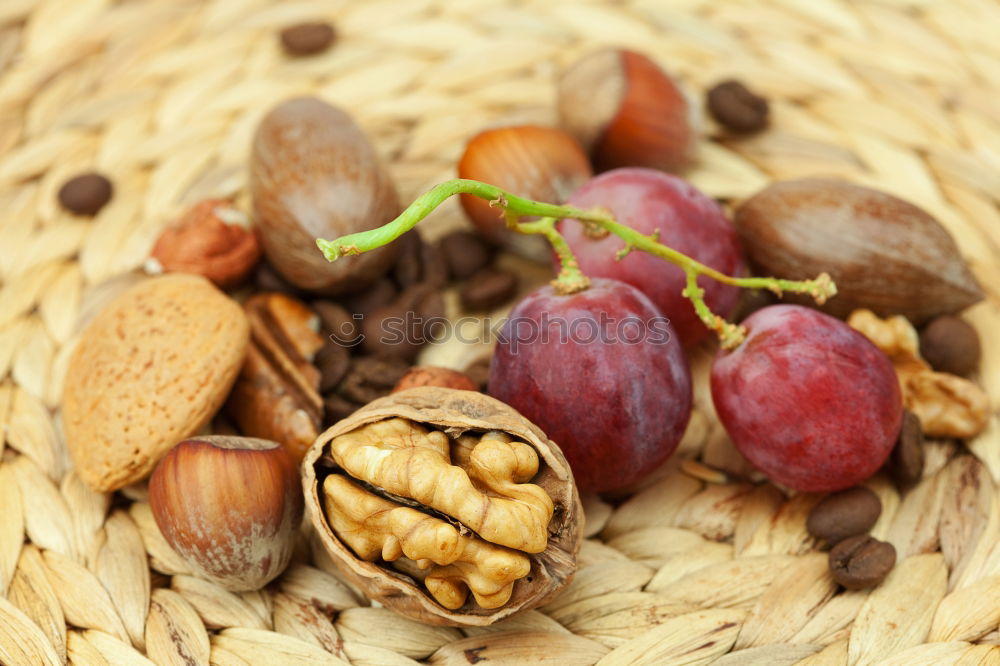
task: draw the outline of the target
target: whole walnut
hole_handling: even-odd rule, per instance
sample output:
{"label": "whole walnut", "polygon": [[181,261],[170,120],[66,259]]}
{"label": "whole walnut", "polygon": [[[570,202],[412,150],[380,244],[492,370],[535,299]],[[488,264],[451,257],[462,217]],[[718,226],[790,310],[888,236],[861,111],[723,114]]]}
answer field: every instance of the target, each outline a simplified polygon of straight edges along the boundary
{"label": "whole walnut", "polygon": [[303,480],[307,507],[318,538],[342,573],[374,600],[399,613],[426,623],[465,626],[487,625],[550,600],[573,576],[582,535],[582,507],[570,469],[560,450],[539,429],[508,405],[475,391],[425,386],[402,391],[373,401],[321,434],[303,460]]}
{"label": "whole walnut", "polygon": [[330,295],[359,291],[381,276],[393,265],[399,249],[393,244],[329,264],[316,246],[316,238],[331,239],[381,226],[399,214],[400,206],[395,188],[367,138],[346,113],[316,98],[295,98],[278,105],[260,123],[254,139],[251,160],[250,186],[262,244],[269,263],[289,282],[305,290]]}

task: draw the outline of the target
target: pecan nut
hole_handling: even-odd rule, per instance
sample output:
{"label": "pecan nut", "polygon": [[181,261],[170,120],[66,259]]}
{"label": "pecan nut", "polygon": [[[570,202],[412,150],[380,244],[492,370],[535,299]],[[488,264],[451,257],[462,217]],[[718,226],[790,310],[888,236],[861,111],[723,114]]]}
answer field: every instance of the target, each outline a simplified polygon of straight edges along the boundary
{"label": "pecan nut", "polygon": [[846,322],[864,335],[889,357],[893,364],[902,389],[905,407],[919,418],[925,434],[934,437],[972,438],[984,430],[989,414],[989,398],[981,388],[969,380],[943,372],[935,372],[920,355],[918,334],[906,318],[900,315],[882,319],[869,310],[859,309],[851,314]]}
{"label": "pecan nut", "polygon": [[582,510],[570,469],[558,447],[512,408],[488,396],[468,391],[426,386],[410,389],[374,401],[324,432],[306,455],[303,467],[307,506],[322,543],[343,573],[374,599],[404,615],[429,623],[473,626],[489,624],[513,613],[540,605],[561,589],[572,577],[581,536]]}
{"label": "pecan nut", "polygon": [[296,460],[300,460],[317,435],[322,420],[323,404],[319,393],[320,373],[311,361],[325,342],[318,332],[318,317],[304,304],[284,294],[272,292],[254,295],[245,302],[244,307],[250,324],[251,336],[246,359],[229,400],[228,410],[244,435],[280,442]]}

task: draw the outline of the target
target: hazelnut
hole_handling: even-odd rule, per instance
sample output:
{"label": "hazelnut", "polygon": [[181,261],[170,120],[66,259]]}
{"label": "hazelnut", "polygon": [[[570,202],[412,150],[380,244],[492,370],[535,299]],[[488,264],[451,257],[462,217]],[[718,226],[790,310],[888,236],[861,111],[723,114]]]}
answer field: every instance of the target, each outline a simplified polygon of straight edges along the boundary
{"label": "hazelnut", "polygon": [[160,461],[149,482],[150,505],[158,527],[169,544],[201,575],[232,591],[257,590],[284,571],[292,555],[295,537],[303,515],[303,498],[298,471],[289,454],[277,443],[261,439],[225,436],[206,436],[183,440]]}
{"label": "hazelnut", "polygon": [[558,84],[558,111],[562,125],[581,142],[590,155],[594,168],[599,171],[628,166],[640,166],[669,171],[680,171],[693,161],[697,136],[689,103],[675,81],[646,56],[629,50],[603,49],[583,57],[562,74]]}
{"label": "hazelnut", "polygon": [[232,288],[243,282],[255,268],[261,256],[261,249],[256,232],[250,227],[248,217],[227,200],[205,200],[195,205],[184,214],[177,223],[165,229],[157,241],[146,267],[147,273],[179,272],[203,275],[221,288]]}
{"label": "hazelnut", "polygon": [[468,376],[461,372],[447,368],[431,366],[412,367],[398,382],[392,392],[394,393],[419,386],[432,386],[473,391],[477,391],[478,387]]}
{"label": "hazelnut", "polygon": [[[564,203],[575,190],[593,175],[587,156],[572,135],[560,129],[529,125],[486,130],[473,137],[468,143],[458,166],[458,177],[486,182],[523,197],[555,204]],[[481,198],[463,194],[460,198],[464,210],[480,233],[492,242],[530,259],[542,262],[550,262],[551,251],[543,237],[513,233],[507,227],[500,211]]]}

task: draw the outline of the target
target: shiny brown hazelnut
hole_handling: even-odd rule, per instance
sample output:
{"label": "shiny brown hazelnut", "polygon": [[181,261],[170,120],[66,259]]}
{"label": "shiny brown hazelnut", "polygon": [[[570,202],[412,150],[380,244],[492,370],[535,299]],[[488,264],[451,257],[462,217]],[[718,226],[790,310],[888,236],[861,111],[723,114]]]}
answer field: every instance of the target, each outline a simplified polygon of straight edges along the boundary
{"label": "shiny brown hazelnut", "polygon": [[690,165],[695,156],[697,133],[689,103],[675,81],[647,56],[628,50],[608,48],[584,56],[563,73],[558,84],[558,111],[562,126],[577,138],[588,152],[597,172],[630,165],[677,172]]}
{"label": "shiny brown hazelnut", "polygon": [[277,443],[262,439],[226,436],[204,436],[184,440],[171,449],[154,470],[149,483],[149,501],[156,522],[165,539],[197,573],[232,591],[256,590],[270,582],[284,570],[292,556],[295,538],[303,515],[303,498],[299,473],[289,454]]}
{"label": "shiny brown hazelnut", "polygon": [[391,268],[398,252],[398,246],[393,244],[330,264],[316,246],[316,238],[331,239],[381,226],[401,212],[396,190],[367,137],[346,113],[316,98],[296,98],[278,105],[261,121],[254,139],[251,160],[250,185],[256,218],[264,251],[268,261],[283,278],[298,287],[316,293],[332,295],[357,291],[374,282]]}
{"label": "shiny brown hazelnut", "polygon": [[[593,175],[587,156],[575,138],[561,129],[528,125],[486,130],[473,137],[468,143],[458,166],[458,177],[489,183],[522,197],[554,204],[564,203],[572,193]],[[489,240],[528,258],[544,262],[550,261],[552,252],[542,236],[519,234],[508,229],[500,211],[481,198],[463,194],[460,198],[462,206],[476,228]]]}

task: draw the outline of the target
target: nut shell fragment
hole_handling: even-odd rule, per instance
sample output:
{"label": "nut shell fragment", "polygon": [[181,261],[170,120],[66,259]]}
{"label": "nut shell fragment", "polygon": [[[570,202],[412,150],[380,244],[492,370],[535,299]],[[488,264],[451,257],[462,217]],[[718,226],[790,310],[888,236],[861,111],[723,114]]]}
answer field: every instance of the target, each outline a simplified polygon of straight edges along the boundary
{"label": "nut shell fragment", "polygon": [[[339,569],[369,597],[406,616],[432,624],[482,626],[544,603],[571,580],[581,537],[582,509],[570,469],[561,452],[540,430],[506,404],[476,392],[434,387],[417,387],[376,400],[321,434],[302,462],[307,509],[321,542]],[[407,451],[370,449],[344,467],[338,464],[331,450],[334,439],[370,426],[389,431],[409,421],[425,451],[419,456],[442,455],[447,445],[452,463],[445,482],[456,496],[444,499],[448,512],[414,501],[409,493],[396,494],[385,484]],[[489,542],[484,522],[474,532],[466,521],[453,518],[454,509],[468,503],[466,519],[476,522],[471,503],[488,501],[491,507],[481,515],[510,510],[514,505],[496,502],[526,489],[529,494],[542,490],[550,508],[532,519],[532,511],[510,513],[497,524],[520,529],[520,520],[540,520],[547,537],[541,551],[532,553]],[[326,483],[340,499],[346,485],[357,499],[341,500],[364,520],[378,524],[361,533],[335,532],[326,515],[330,502],[323,490]],[[475,471],[474,459],[492,451],[491,456],[504,449],[502,464],[491,459],[486,470]],[[346,469],[367,458],[372,466],[361,482]],[[367,502],[390,510],[382,517],[359,506]],[[466,474],[469,485],[457,491],[457,473]],[[527,505],[546,504],[538,496],[530,497]],[[524,455],[519,446],[532,449],[536,456]],[[537,474],[531,467],[529,458],[537,458]],[[422,470],[426,460],[409,468]],[[379,472],[378,456],[387,467]],[[517,536],[522,546],[532,540]],[[365,556],[391,561],[365,561]],[[422,556],[438,548],[433,558]],[[466,600],[465,588],[473,591]],[[394,500],[404,496],[406,504]]]}

